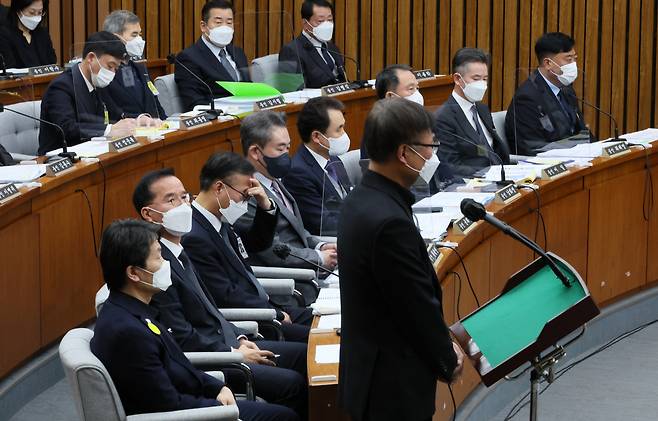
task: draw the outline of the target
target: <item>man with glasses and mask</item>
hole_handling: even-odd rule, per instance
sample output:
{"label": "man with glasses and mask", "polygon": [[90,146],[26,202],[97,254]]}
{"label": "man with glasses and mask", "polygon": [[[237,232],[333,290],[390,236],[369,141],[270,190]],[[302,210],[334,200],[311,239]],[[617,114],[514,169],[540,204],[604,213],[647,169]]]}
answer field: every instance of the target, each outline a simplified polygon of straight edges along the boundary
{"label": "man with glasses and mask", "polygon": [[[430,420],[435,411],[436,381],[454,382],[461,372],[463,355],[458,345],[453,343],[443,317],[441,287],[423,241],[415,225],[411,207],[415,200],[410,188],[418,177],[431,178],[437,166],[432,130],[432,117],[421,105],[402,99],[394,98],[377,102],[366,119],[364,137],[370,156],[369,170],[345,201],[338,226],[338,252],[341,265],[341,298],[342,320],[340,359],[339,403],[355,421]],[[364,307],[365,296],[369,304]]]}
{"label": "man with glasses and mask", "polygon": [[[105,89],[112,81],[126,54],[125,46],[114,34],[102,31],[89,36],[84,46],[82,61],[66,70],[52,81],[44,94],[41,105],[41,118],[62,127],[68,146],[75,145],[99,136],[122,137],[134,133],[135,120],[131,118],[124,118]],[[39,156],[63,146],[61,132],[55,127],[41,123],[39,134]]]}
{"label": "man with glasses and mask", "polygon": [[201,12],[202,19],[200,23],[201,37],[196,43],[182,51],[178,56],[178,60],[208,84],[212,91],[212,98],[207,87],[182,66],[175,65],[175,79],[185,110],[191,110],[197,105],[208,105],[215,98],[230,96],[230,93],[218,85],[216,81],[250,82],[247,58],[243,50],[233,44],[234,24],[234,13],[232,3],[226,0],[211,0],[204,5]]}
{"label": "man with glasses and mask", "polygon": [[[220,308],[266,308],[276,310],[277,319],[281,322],[285,340],[307,343],[312,317],[311,309],[296,307],[280,307],[271,301],[246,261],[251,253],[265,250],[272,245],[279,210],[265,192],[259,181],[253,176],[254,168],[247,160],[235,153],[214,153],[203,166],[200,177],[201,191],[192,204],[192,230],[181,239],[183,245],[206,287]],[[253,198],[258,205],[251,227],[240,235],[234,231],[233,224],[248,211],[248,201]]]}
{"label": "man with glasses and mask", "polygon": [[303,73],[306,88],[319,88],[345,81],[344,72],[344,63],[342,55],[336,46],[331,41],[334,31],[333,5],[326,0],[305,0],[301,5],[302,28],[302,34],[292,41],[281,48],[279,55],[280,70],[284,72]]}
{"label": "man with glasses and mask", "polygon": [[567,34],[552,31],[541,36],[535,44],[535,52],[539,66],[517,90],[508,108],[505,123],[505,131],[510,149],[513,154],[526,155],[534,155],[548,144],[575,135],[587,129],[572,85],[578,76],[577,55],[574,49],[575,40]]}
{"label": "man with glasses and mask", "polygon": [[[440,161],[450,166],[453,173],[463,176],[471,176],[477,171],[491,165],[509,164],[509,149],[496,132],[490,110],[482,101],[487,88],[489,56],[483,51],[475,48],[462,48],[456,52],[452,62],[454,88],[452,94],[437,112],[434,131],[436,138],[441,140],[438,153]],[[459,138],[464,138],[470,141],[469,143]]]}

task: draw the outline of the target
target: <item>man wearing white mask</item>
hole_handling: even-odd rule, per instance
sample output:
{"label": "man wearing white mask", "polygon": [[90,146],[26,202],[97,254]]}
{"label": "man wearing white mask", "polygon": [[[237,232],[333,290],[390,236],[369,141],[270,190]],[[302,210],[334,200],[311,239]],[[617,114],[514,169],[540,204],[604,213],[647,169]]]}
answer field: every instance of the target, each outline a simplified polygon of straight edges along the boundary
{"label": "man wearing white mask", "polygon": [[509,150],[506,143],[496,133],[489,108],[481,102],[487,89],[489,56],[483,51],[475,48],[462,48],[453,56],[452,65],[454,88],[452,94],[435,115],[434,135],[440,142],[438,156],[441,162],[449,166],[454,174],[461,176],[470,176],[475,172],[487,166],[505,164],[509,164]]}
{"label": "man wearing white mask", "polygon": [[344,199],[352,187],[343,164],[338,157],[346,153],[350,148],[350,139],[345,129],[344,105],[337,99],[330,97],[316,97],[306,103],[299,114],[297,122],[297,128],[303,143],[292,159],[292,166],[289,172],[283,179],[283,183],[297,203],[305,227],[312,235],[335,236],[339,211]]}
{"label": "man wearing white mask", "polygon": [[[125,46],[116,36],[108,32],[102,31],[89,36],[84,46],[82,61],[66,70],[51,82],[43,97],[41,105],[41,118],[62,127],[68,146],[75,145],[99,136],[122,137],[133,133],[135,126],[135,120],[131,118],[123,118],[121,112],[110,98],[105,88],[114,80],[115,74],[126,54]],[[38,154],[43,155],[49,151],[62,147],[62,133],[58,128],[42,123],[40,126]]]}
{"label": "man wearing white mask", "polygon": [[[208,105],[213,98],[229,96],[229,92],[219,86],[215,81],[229,81],[250,82],[247,58],[243,50],[232,43],[234,30],[234,14],[231,2],[224,0],[211,0],[204,5],[201,13],[202,17],[200,24],[202,35],[198,41],[178,54],[178,60],[187,67],[189,71],[182,66],[175,66],[175,78],[185,110],[190,110],[197,105]],[[212,98],[206,86],[190,73],[190,71],[205,81],[212,91]]]}
{"label": "man wearing white mask", "polygon": [[[141,61],[144,57],[145,42],[142,37],[142,30],[138,16],[128,10],[116,10],[109,14],[104,21],[103,30],[115,34],[125,45],[129,60],[120,66],[117,72],[117,76],[108,87],[108,91],[115,104],[125,116],[136,118],[144,113],[155,119],[163,120],[167,117],[158,100],[159,93],[151,80],[146,67]],[[145,120],[141,117],[140,124]]]}
{"label": "man wearing white mask", "polygon": [[302,28],[302,34],[292,41],[281,48],[279,55],[280,70],[284,72],[303,73],[306,88],[317,88],[345,81],[344,62],[342,54],[331,41],[334,31],[333,5],[325,0],[305,0],[301,6]]}
{"label": "man wearing white mask", "polygon": [[577,55],[574,49],[575,41],[568,35],[559,32],[545,33],[535,44],[535,52],[539,66],[517,90],[508,108],[505,123],[506,136],[512,153],[523,155],[534,155],[549,143],[576,135],[587,128],[579,108],[576,95],[572,85],[578,76]]}

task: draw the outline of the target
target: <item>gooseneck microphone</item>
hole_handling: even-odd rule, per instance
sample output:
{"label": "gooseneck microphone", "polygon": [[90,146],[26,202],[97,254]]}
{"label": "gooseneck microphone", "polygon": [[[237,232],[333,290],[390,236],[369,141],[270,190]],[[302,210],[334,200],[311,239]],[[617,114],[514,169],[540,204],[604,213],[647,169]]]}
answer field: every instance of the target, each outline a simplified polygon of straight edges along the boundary
{"label": "gooseneck microphone", "polygon": [[614,138],[611,140],[615,141],[626,142],[626,139],[619,137],[618,125],[616,120],[614,116],[610,113],[605,111],[599,107],[587,101],[583,98],[577,96],[573,93],[570,93],[570,97],[571,96],[582,103],[594,109],[598,112],[608,117],[613,123],[614,128],[613,126]]}
{"label": "gooseneck microphone", "polygon": [[175,54],[168,54],[167,57],[168,63],[172,64],[179,65],[200,82],[207,88],[210,95],[210,110],[204,110],[208,116],[208,120],[215,120],[218,116],[223,115],[223,110],[215,110],[214,96],[212,90],[208,84],[184,64],[179,60]]}
{"label": "gooseneck microphone", "polygon": [[492,225],[507,235],[515,239],[541,256],[565,287],[572,287],[567,278],[557,266],[553,260],[548,256],[544,250],[531,240],[502,221],[495,217],[487,213],[483,205],[472,199],[466,198],[461,201],[460,208],[463,215],[472,221],[476,221],[483,220]]}
{"label": "gooseneck microphone", "polygon": [[354,58],[350,56],[344,54],[339,51],[329,48],[325,45],[319,46],[315,46],[306,44],[303,49],[310,50],[315,49],[322,50],[339,55],[345,59],[347,59],[354,63],[356,67],[356,76],[357,80],[350,82],[347,76],[344,66],[337,66],[342,72],[346,82],[350,83],[350,87],[353,89],[360,89],[368,86],[368,82],[361,79],[360,69],[359,62]]}
{"label": "gooseneck microphone", "polygon": [[303,257],[296,254],[292,253],[290,247],[284,244],[276,244],[272,249],[273,253],[278,257],[283,260],[290,256],[297,258],[306,262],[312,265],[322,271],[331,274],[333,274],[338,277],[340,276],[338,274],[319,265]]}

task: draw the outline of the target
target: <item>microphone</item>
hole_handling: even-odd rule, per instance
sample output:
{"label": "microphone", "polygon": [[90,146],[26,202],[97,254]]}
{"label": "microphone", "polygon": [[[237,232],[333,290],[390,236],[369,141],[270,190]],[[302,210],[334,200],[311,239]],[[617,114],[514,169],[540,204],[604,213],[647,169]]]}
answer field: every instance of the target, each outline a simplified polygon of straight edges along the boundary
{"label": "microphone", "polygon": [[296,254],[292,253],[290,247],[284,244],[276,244],[272,249],[273,253],[278,257],[283,260],[290,256],[297,258],[304,261],[325,272],[331,274],[333,274],[338,277],[340,276],[338,274],[319,265],[303,257]]}
{"label": "microphone", "polygon": [[58,129],[62,136],[62,152],[57,155],[60,157],[65,158],[69,158],[73,162],[77,161],[76,153],[67,150],[67,143],[65,134],[61,126],[51,122],[44,120],[40,118],[36,117],[5,107],[4,104],[0,103],[0,112],[7,111],[11,112],[18,115],[52,126]]}
{"label": "microphone", "polygon": [[9,78],[13,77],[7,74],[6,62],[4,57],[5,56],[0,53],[1,68],[2,72],[0,75],[0,80],[11,79]]}
{"label": "microphone", "polygon": [[472,221],[476,221],[483,220],[492,225],[499,230],[520,242],[543,258],[561,282],[567,287],[572,287],[566,276],[562,273],[553,260],[538,245],[516,230],[497,218],[487,213],[483,205],[470,198],[461,200],[460,209],[463,215]]}
{"label": "microphone", "polygon": [[353,89],[359,89],[364,88],[369,85],[366,80],[361,80],[360,67],[358,62],[355,58],[346,55],[334,49],[330,49],[324,45],[320,46],[315,46],[306,44],[303,49],[310,50],[315,49],[322,50],[339,55],[345,59],[352,61],[356,66],[356,74],[357,80],[353,82],[349,82],[346,72],[344,66],[337,66],[343,74],[345,81],[350,83],[350,87]]}
{"label": "microphone", "polygon": [[605,111],[599,107],[595,105],[590,103],[583,98],[577,96],[571,92],[570,95],[577,100],[603,114],[609,118],[613,123],[614,138],[611,140],[615,141],[626,142],[626,139],[619,137],[618,126],[617,121],[611,113]]}
{"label": "microphone", "polygon": [[[494,155],[499,161],[501,165],[501,180],[494,182],[500,186],[506,186],[511,184],[515,184],[513,180],[507,180],[504,167],[504,162],[500,156],[492,149],[494,148],[489,149],[464,137],[455,134],[451,132],[441,128],[435,125],[435,129],[446,134],[453,136],[486,152],[488,157],[489,153]],[[491,159],[489,157],[490,163],[491,163]]]}
{"label": "microphone", "polygon": [[204,110],[208,116],[208,120],[215,120],[219,116],[223,114],[223,110],[215,110],[214,97],[212,90],[208,84],[191,70],[184,64],[179,60],[175,54],[168,54],[167,59],[169,64],[174,64],[179,65],[183,68],[206,87],[210,94],[210,110]]}

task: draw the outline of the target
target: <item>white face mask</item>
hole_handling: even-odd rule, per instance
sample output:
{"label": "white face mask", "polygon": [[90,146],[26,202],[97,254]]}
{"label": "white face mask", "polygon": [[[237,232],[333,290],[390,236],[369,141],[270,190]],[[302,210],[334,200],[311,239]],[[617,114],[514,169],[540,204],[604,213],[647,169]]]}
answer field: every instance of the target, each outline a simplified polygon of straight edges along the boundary
{"label": "white face mask", "polygon": [[20,22],[29,30],[32,31],[38,26],[42,19],[42,16],[26,16],[21,13],[20,12],[19,18]]}
{"label": "white face mask", "polygon": [[96,56],[96,60],[100,67],[100,71],[97,74],[93,72],[90,65],[91,79],[92,85],[98,88],[104,88],[108,86],[113,80],[116,74],[110,70],[103,67]]}
{"label": "white face mask", "polygon": [[[558,79],[561,84],[565,86],[571,85],[577,78],[578,74],[577,62],[573,62],[559,67],[563,73],[559,75],[551,71]],[[549,59],[552,62],[557,65],[554,61]]]}
{"label": "white face mask", "polygon": [[162,223],[153,222],[163,226],[167,232],[176,237],[181,237],[191,231],[192,225],[192,209],[190,205],[186,203],[181,203],[180,205],[165,212],[161,212],[151,208],[148,209],[163,215]]}
{"label": "white face mask", "polygon": [[419,170],[416,169],[406,164],[405,165],[412,170],[418,173],[421,178],[427,183],[429,184],[435,173],[440,163],[438,157],[434,152],[429,159],[425,159],[422,155],[413,148],[409,147],[412,151],[425,161],[423,167]]}
{"label": "white face mask", "polygon": [[222,48],[231,43],[234,33],[234,29],[229,26],[223,25],[211,29],[209,33],[209,40],[218,47]]}
{"label": "white face mask", "polygon": [[171,275],[170,262],[164,259],[160,268],[155,272],[151,272],[143,268],[138,268],[141,270],[152,275],[152,283],[148,283],[140,280],[139,282],[150,286],[158,289],[165,292],[172,283],[171,279]]}
{"label": "white face mask", "polygon": [[468,84],[460,74],[460,77],[465,84],[462,89],[467,100],[473,103],[482,101],[487,89],[487,81],[483,80],[475,81],[469,83]]}
{"label": "white face mask", "polygon": [[221,207],[221,204],[218,197],[216,198],[219,206],[219,210],[222,215],[227,221],[231,226],[243,215],[248,212],[248,202],[246,201],[236,202],[231,199],[230,195],[228,195],[228,190],[226,190],[226,193],[229,198],[229,206],[225,209]]}
{"label": "white face mask", "polygon": [[321,144],[320,145],[324,148],[328,150],[330,156],[339,156],[345,153],[349,150],[350,144],[350,139],[347,133],[345,132],[338,138],[327,138],[324,134],[320,133],[329,143],[329,148]]}
{"label": "white face mask", "polygon": [[[312,33],[319,41],[327,42],[331,40],[333,36],[334,27],[334,23],[331,21],[325,21],[317,26],[313,27]],[[308,21],[306,22],[312,26]]]}
{"label": "white face mask", "polygon": [[414,93],[408,96],[404,97],[404,98],[408,100],[416,103],[422,106],[424,106],[424,98],[422,94],[421,94],[419,90],[416,90]]}
{"label": "white face mask", "polygon": [[144,50],[145,42],[141,36],[138,36],[127,42],[125,46],[127,53],[134,57],[142,57]]}

